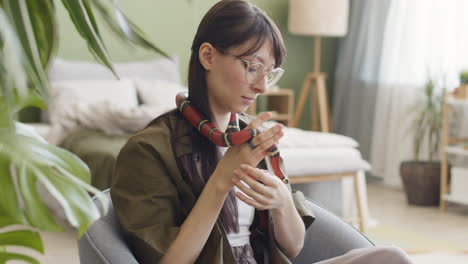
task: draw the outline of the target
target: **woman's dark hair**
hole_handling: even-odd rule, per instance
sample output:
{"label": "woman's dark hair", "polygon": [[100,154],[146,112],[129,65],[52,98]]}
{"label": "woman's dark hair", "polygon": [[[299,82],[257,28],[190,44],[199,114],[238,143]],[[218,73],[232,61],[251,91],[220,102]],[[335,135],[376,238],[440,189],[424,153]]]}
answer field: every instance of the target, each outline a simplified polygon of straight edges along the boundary
{"label": "woman's dark hair", "polygon": [[[202,19],[192,44],[188,78],[189,99],[209,119],[213,118],[208,99],[205,70],[199,60],[199,48],[205,41],[209,43],[222,53],[226,52],[229,48],[239,46],[250,40],[252,44],[241,56],[249,56],[256,52],[269,40],[272,45],[276,68],[281,64],[285,56],[285,50],[283,41],[280,31],[266,13],[250,3],[240,0],[222,0],[213,6]],[[193,133],[194,153],[199,154],[201,165],[201,176],[197,172],[196,167],[193,163],[190,178],[192,182],[192,188],[198,196],[213,172],[221,156],[218,147],[199,133]],[[226,199],[220,214],[220,220],[227,232],[238,232],[238,214],[234,190],[231,191]]]}

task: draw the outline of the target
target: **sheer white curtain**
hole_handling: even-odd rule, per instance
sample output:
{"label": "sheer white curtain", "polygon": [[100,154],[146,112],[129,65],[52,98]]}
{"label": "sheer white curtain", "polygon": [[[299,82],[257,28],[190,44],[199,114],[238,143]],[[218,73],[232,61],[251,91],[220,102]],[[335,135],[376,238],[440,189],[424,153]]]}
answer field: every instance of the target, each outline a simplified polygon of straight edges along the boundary
{"label": "sheer white curtain", "polygon": [[468,69],[468,1],[460,0],[388,0],[384,1],[362,0],[353,0],[349,34],[341,43],[335,79],[333,118],[337,132],[356,138],[361,144],[361,150],[372,166],[372,174],[382,178],[386,184],[400,186],[399,169],[400,161],[412,158],[412,135],[405,135],[411,117],[410,108],[419,100],[423,99],[422,88],[428,77],[435,78],[440,84],[452,89],[458,85],[458,76],[461,70]]}

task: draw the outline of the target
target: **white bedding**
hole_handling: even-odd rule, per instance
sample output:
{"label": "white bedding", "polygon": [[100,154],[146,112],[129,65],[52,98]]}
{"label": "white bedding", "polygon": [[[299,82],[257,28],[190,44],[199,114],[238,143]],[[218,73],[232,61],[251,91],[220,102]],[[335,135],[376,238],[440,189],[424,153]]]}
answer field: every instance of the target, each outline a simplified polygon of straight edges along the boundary
{"label": "white bedding", "polygon": [[[100,102],[95,104],[81,103],[71,104],[61,109],[60,113],[55,113],[51,130],[47,138],[48,141],[54,144],[58,143],[74,128],[78,126],[101,131],[110,135],[114,135],[134,133],[146,126],[152,119],[175,107],[175,102],[171,105],[141,105],[133,107],[124,107],[108,102]],[[332,156],[336,148],[342,148],[347,150],[340,155],[346,155],[351,152],[360,156],[359,152],[355,148],[359,144],[351,138],[337,134],[317,132],[285,127],[284,130],[284,137],[280,140],[279,147],[282,152],[292,149],[291,154],[301,156],[299,153],[312,151],[313,153],[318,152]],[[324,152],[324,148],[330,149]],[[319,154],[316,158],[320,158]]]}
{"label": "white bedding", "polygon": [[331,148],[338,147],[357,148],[359,145],[355,140],[349,137],[333,133],[327,133],[314,131],[310,131],[294,128],[284,127],[284,136],[280,141],[278,147],[282,149],[287,148]]}
{"label": "white bedding", "polygon": [[344,173],[348,172],[363,171],[369,170],[370,166],[368,162],[362,159],[360,152],[356,148],[342,147],[310,148],[283,148],[279,150],[283,159],[286,170],[289,176],[301,176],[319,174]]}
{"label": "white bedding", "polygon": [[63,109],[60,113],[55,115],[54,122],[51,127],[50,132],[46,140],[53,144],[58,144],[64,139],[69,132],[78,126],[101,131],[109,135],[117,135],[134,133],[146,126],[151,120],[167,111],[171,110],[173,107],[142,105],[130,108],[124,107],[107,102],[101,102],[96,104],[78,103],[69,105],[68,107]]}

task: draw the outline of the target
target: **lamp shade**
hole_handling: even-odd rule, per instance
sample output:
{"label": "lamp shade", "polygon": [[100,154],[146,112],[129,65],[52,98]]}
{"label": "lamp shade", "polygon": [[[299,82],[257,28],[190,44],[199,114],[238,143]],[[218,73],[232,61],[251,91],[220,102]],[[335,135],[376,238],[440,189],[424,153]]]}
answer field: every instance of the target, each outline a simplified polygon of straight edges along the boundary
{"label": "lamp shade", "polygon": [[349,0],[290,0],[289,5],[288,28],[290,32],[294,34],[305,35],[330,36],[342,36],[346,35],[348,26]]}

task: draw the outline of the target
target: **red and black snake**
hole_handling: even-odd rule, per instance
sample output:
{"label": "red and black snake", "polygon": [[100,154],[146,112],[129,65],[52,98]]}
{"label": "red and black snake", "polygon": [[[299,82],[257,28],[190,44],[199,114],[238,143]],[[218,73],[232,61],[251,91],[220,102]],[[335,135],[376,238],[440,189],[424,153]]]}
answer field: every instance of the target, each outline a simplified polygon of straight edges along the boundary
{"label": "red and black snake", "polygon": [[[215,125],[196,109],[188,99],[185,92],[177,94],[176,101],[177,106],[182,114],[189,122],[195,128],[203,135],[216,145],[224,147],[228,147],[245,143],[251,140],[261,132],[257,129],[246,128],[240,131],[235,113],[232,113],[226,132],[221,132]],[[277,145],[273,145],[267,149],[268,156],[269,155],[272,167],[276,176],[280,178],[283,182],[288,183],[288,178],[286,178],[280,167],[280,154]]]}
{"label": "red and black snake", "polygon": [[[176,95],[176,103],[179,110],[187,121],[203,135],[216,145],[224,147],[228,147],[241,144],[251,140],[261,132],[260,130],[256,129],[246,128],[240,131],[236,116],[236,113],[232,113],[226,132],[222,132],[209,120],[193,106],[190,100],[188,100],[186,91]],[[267,149],[267,152],[270,157],[271,164],[275,174],[278,177],[285,183],[289,183],[288,178],[286,178],[280,167],[280,154],[276,145],[273,145]],[[254,240],[261,234],[266,234],[268,227],[268,215],[266,209],[259,212],[260,219],[259,224],[259,228],[250,233]]]}

